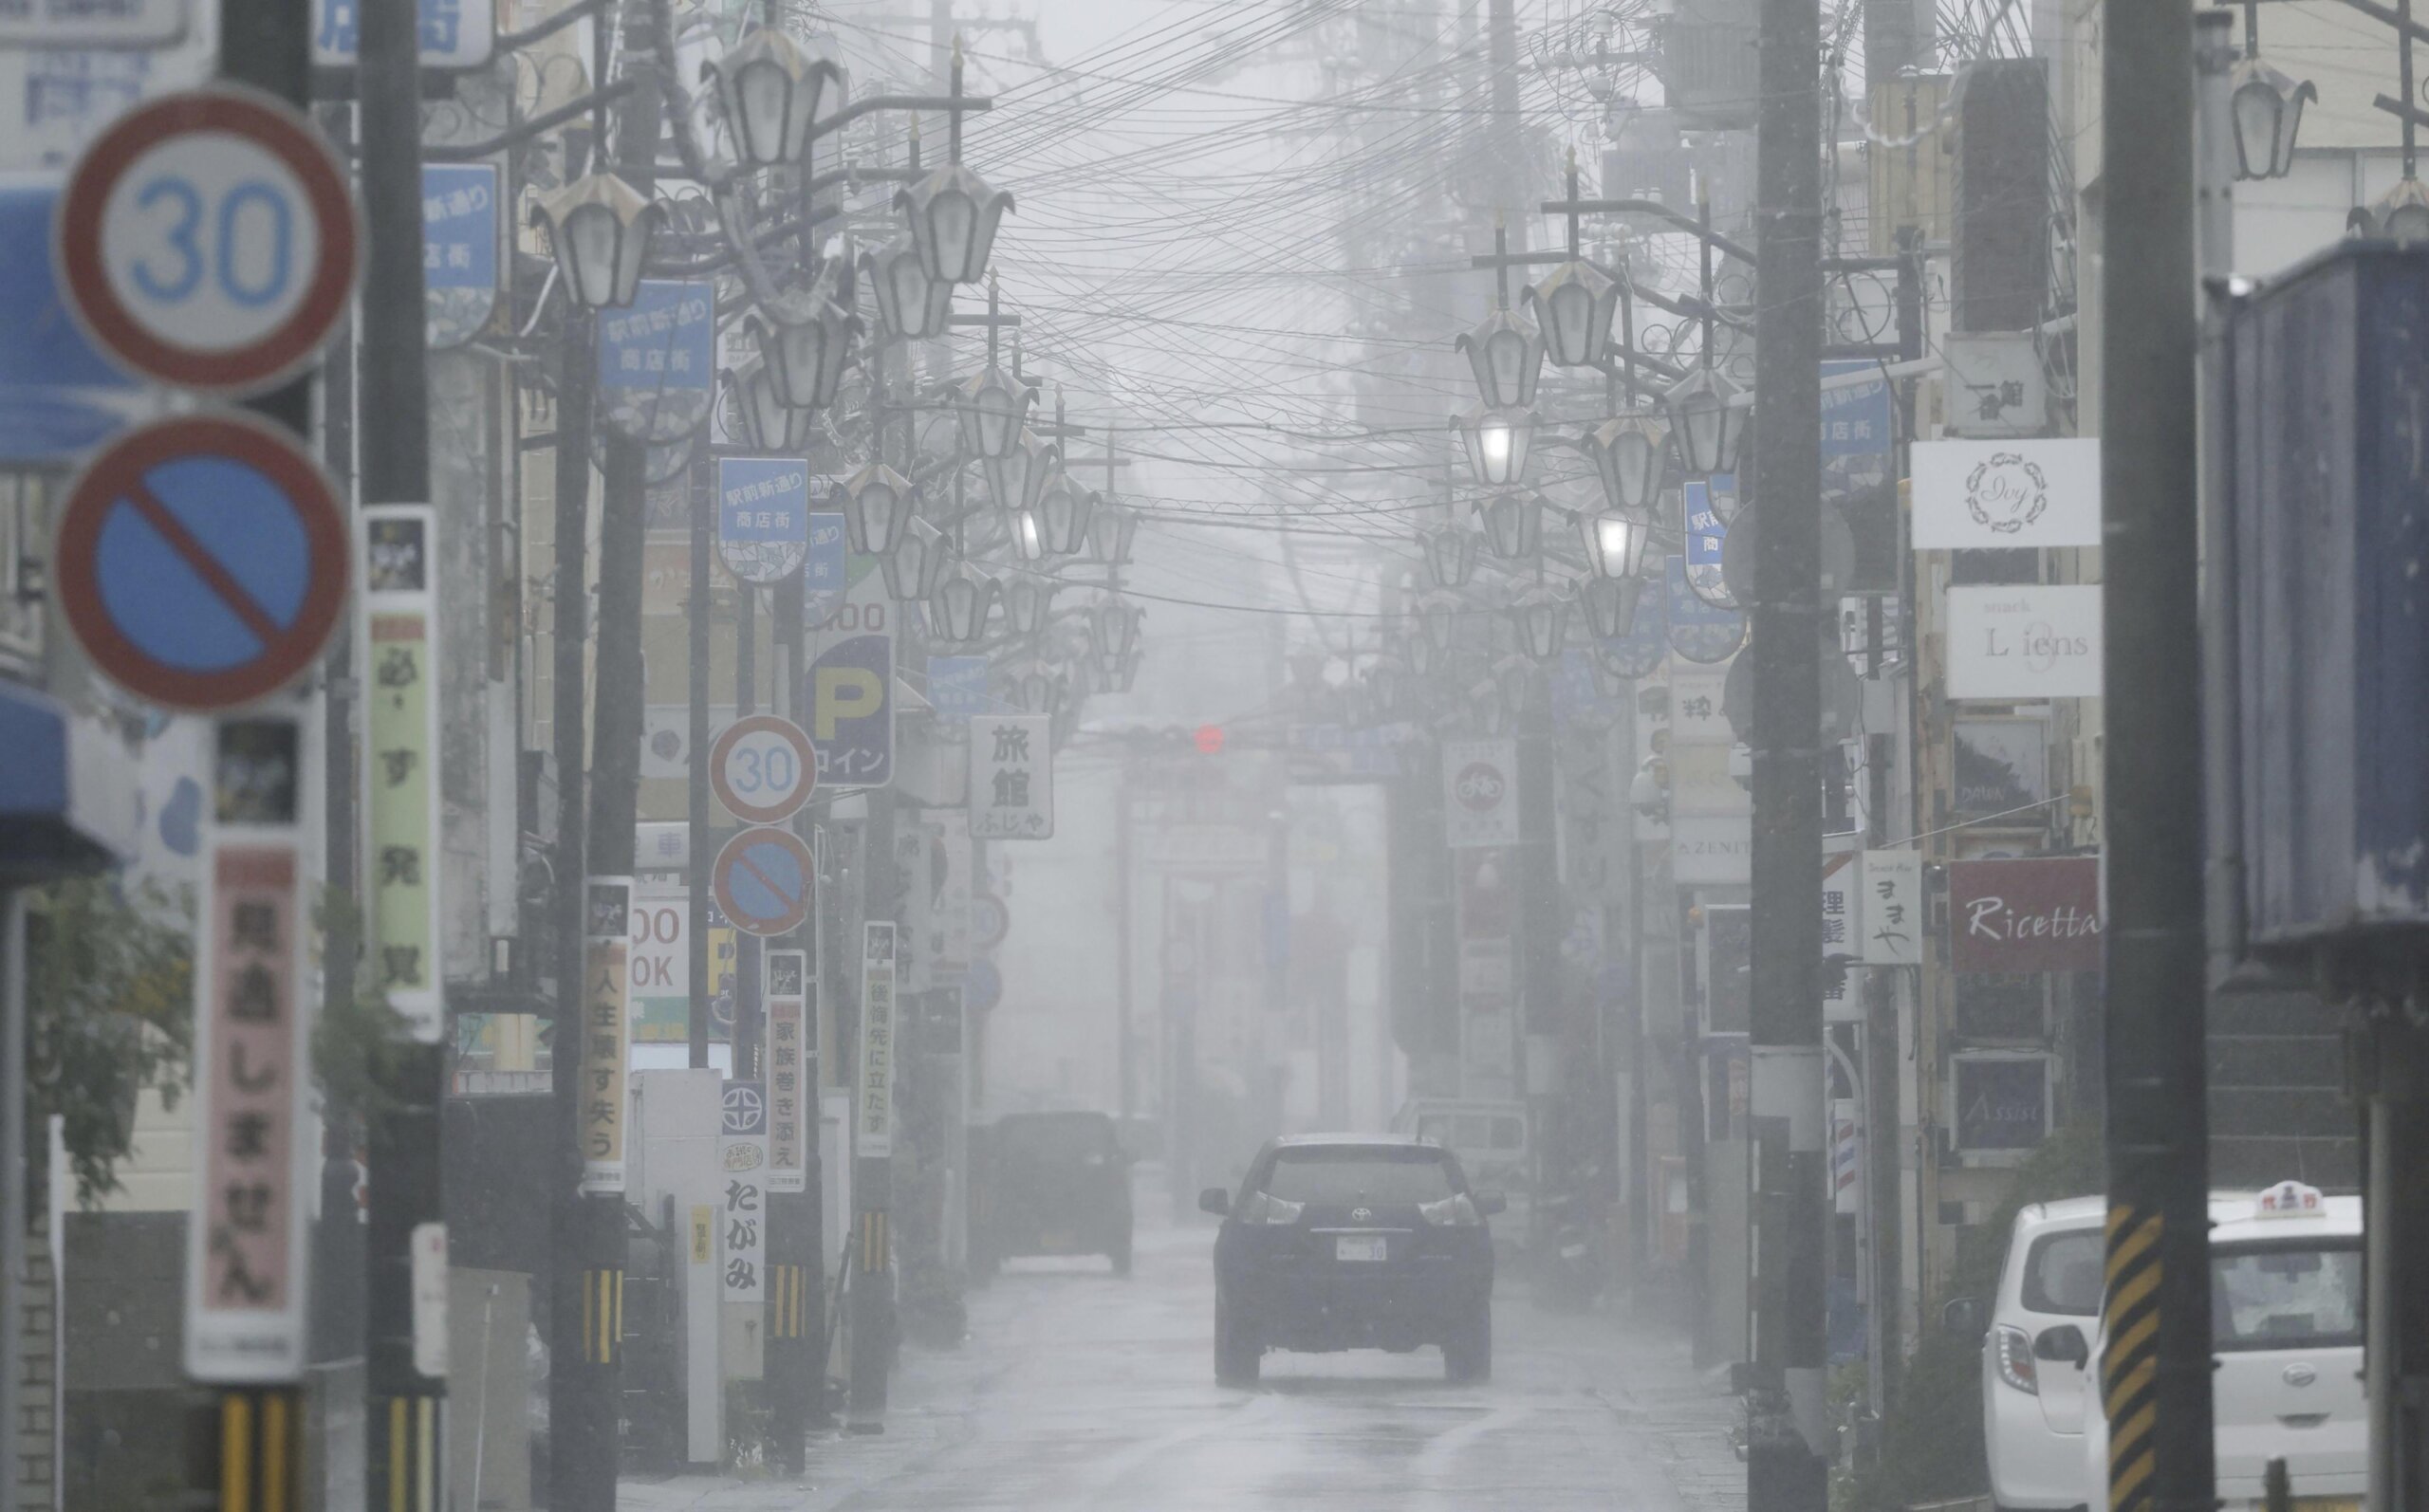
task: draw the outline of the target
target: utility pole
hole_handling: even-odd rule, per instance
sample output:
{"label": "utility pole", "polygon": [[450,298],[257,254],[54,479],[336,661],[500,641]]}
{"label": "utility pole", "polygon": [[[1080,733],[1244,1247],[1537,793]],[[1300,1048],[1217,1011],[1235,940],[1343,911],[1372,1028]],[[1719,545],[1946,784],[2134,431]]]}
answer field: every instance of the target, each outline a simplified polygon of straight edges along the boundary
{"label": "utility pole", "polygon": [[[366,1238],[367,1489],[393,1506],[433,1507],[444,1499],[443,1400],[446,1394],[443,1321],[415,1318],[416,1247],[426,1232],[440,1235],[435,1258],[444,1257],[440,1113],[445,1094],[445,1013],[441,1006],[403,1042],[388,1045],[378,1065],[380,1087],[368,1118],[369,1212]],[[360,497],[365,506],[431,504],[422,233],[418,23],[413,9],[398,4],[361,8],[358,80],[362,147],[360,163],[368,261],[361,304],[362,337]],[[440,792],[435,749],[425,752],[430,769],[403,779],[424,784],[434,813]],[[444,961],[434,958],[422,970],[444,996]],[[438,676],[435,646],[424,645],[424,683]],[[441,1329],[417,1351],[417,1332]],[[419,862],[436,873],[440,857],[425,853]],[[436,542],[424,542],[425,562],[436,561]],[[439,528],[472,528],[472,522],[442,521]],[[435,956],[444,932],[427,942]],[[364,647],[364,666],[378,648]]]}
{"label": "utility pole", "polygon": [[2207,1512],[2215,1492],[2208,1216],[2202,805],[2186,741],[2202,728],[2198,681],[2197,356],[2193,0],[2138,0],[2108,7],[2103,65],[2104,201],[2108,207],[2107,245],[2133,252],[2108,259],[2102,311],[2105,673],[2107,834],[2106,1081],[2108,1194],[2102,1404],[2109,1420],[2108,1504],[2118,1512]]}
{"label": "utility pole", "polygon": [[711,1019],[709,936],[709,889],[714,848],[711,842],[711,787],[707,762],[711,745],[709,689],[714,589],[712,559],[716,462],[702,454],[691,465],[690,494],[689,587],[686,622],[688,657],[687,807],[689,849],[686,947],[689,991],[687,1032],[690,1068],[710,1068]]}
{"label": "utility pole", "polygon": [[[802,1081],[804,1190],[769,1193],[768,1256],[771,1303],[766,1337],[766,1374],[770,1398],[770,1432],[776,1465],[789,1474],[804,1469],[807,1431],[813,1415],[824,1418],[823,1387],[825,1355],[822,1159],[820,1134],[819,1019],[823,996],[819,989],[817,907],[793,943],[810,952],[810,968],[804,973],[804,1060]],[[806,583],[798,570],[776,585],[773,622],[780,683],[776,703],[797,726],[805,723]],[[814,826],[805,811],[793,821],[796,832],[816,850]],[[824,877],[813,884],[825,892]]]}
{"label": "utility pole", "polygon": [[1818,648],[1824,627],[1819,584],[1819,364],[1823,321],[1820,180],[1819,14],[1815,0],[1762,0],[1757,165],[1757,391],[1763,417],[1755,437],[1753,502],[1763,512],[1749,655],[1753,658],[1751,1038],[1753,1394],[1749,1412],[1748,1512],[1819,1512],[1827,1504],[1826,1109],[1821,964],[1821,736]]}

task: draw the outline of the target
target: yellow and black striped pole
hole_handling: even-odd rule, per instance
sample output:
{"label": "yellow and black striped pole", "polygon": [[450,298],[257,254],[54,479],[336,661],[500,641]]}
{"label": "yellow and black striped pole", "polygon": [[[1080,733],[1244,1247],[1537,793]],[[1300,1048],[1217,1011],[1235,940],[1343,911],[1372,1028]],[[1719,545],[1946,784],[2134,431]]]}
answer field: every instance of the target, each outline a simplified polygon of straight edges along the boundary
{"label": "yellow and black striped pole", "polygon": [[2106,7],[2103,69],[2106,245],[2133,252],[2107,260],[2102,304],[2105,793],[2105,1106],[2108,1208],[2100,1395],[2109,1427],[2108,1504],[2118,1512],[2211,1512],[2216,1493],[2208,1234],[2203,835],[2197,526],[2195,78],[2194,0],[2140,0]]}
{"label": "yellow and black striped pole", "polygon": [[215,1393],[216,1432],[206,1436],[214,1463],[208,1480],[217,1488],[219,1512],[298,1512],[306,1504],[302,1493],[303,1394],[297,1387],[223,1389]]}

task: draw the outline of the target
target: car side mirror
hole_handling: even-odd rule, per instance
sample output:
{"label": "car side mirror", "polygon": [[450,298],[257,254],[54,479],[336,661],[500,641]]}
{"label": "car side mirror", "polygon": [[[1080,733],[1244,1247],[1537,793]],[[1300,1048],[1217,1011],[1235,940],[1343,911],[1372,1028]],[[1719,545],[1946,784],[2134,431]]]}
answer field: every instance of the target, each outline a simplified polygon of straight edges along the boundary
{"label": "car side mirror", "polygon": [[1940,1312],[1940,1326],[1944,1335],[1964,1341],[1977,1341],[1986,1334],[1988,1326],[1987,1304],[1983,1299],[1969,1297],[1951,1300],[1944,1304]]}
{"label": "car side mirror", "polygon": [[2072,1324],[2058,1324],[2042,1330],[2032,1340],[2031,1352],[2034,1359],[2050,1361],[2062,1361],[2081,1370],[2087,1362],[2089,1351],[2087,1340],[2080,1328]]}
{"label": "car side mirror", "polygon": [[1506,1211],[1508,1204],[1505,1196],[1498,1192],[1476,1194],[1472,1201],[1479,1215],[1489,1218],[1501,1215]]}
{"label": "car side mirror", "polygon": [[1220,1187],[1209,1187],[1201,1190],[1198,1199],[1198,1206],[1201,1211],[1219,1216],[1228,1215],[1231,1206],[1228,1189]]}

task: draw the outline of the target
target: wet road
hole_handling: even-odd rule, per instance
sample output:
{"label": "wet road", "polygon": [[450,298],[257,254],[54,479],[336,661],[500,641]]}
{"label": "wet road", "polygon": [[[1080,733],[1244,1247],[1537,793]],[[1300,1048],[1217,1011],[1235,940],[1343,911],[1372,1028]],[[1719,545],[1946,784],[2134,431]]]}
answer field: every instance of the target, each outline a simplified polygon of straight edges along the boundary
{"label": "wet road", "polygon": [[625,1512],[909,1512],[1037,1509],[1116,1512],[1319,1508],[1331,1512],[1477,1512],[1481,1509],[1713,1512],[1743,1506],[1743,1471],[1725,1444],[1733,1404],[1689,1366],[1681,1342],[1630,1335],[1614,1318],[1546,1315],[1505,1285],[1496,1305],[1495,1379],[1484,1385],[1446,1386],[1438,1354],[1267,1355],[1260,1389],[1219,1390],[1211,1375],[1211,1228],[1141,1230],[1133,1278],[1111,1278],[1102,1261],[1019,1262],[971,1299],[971,1340],[954,1353],[906,1349],[882,1437],[818,1438],[806,1481],[696,1477],[623,1485]]}

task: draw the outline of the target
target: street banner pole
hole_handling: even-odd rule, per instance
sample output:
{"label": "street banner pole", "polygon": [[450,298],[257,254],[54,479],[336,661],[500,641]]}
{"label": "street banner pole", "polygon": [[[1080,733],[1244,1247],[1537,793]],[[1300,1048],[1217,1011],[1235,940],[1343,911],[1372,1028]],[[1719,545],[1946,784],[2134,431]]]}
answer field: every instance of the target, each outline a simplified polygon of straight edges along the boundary
{"label": "street banner pole", "polygon": [[[870,918],[862,925],[860,1043],[854,1090],[855,1222],[850,1284],[853,1304],[848,1369],[850,1392],[848,1430],[855,1433],[882,1433],[893,1319],[889,1227],[891,1154],[894,1132],[894,1087],[898,1060],[896,999],[897,927],[891,920]],[[873,909],[887,895],[872,879],[868,899]],[[871,854],[879,840],[878,825],[869,826]]]}

